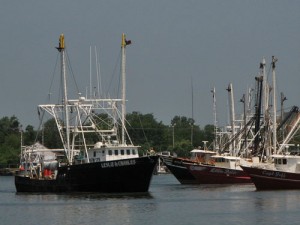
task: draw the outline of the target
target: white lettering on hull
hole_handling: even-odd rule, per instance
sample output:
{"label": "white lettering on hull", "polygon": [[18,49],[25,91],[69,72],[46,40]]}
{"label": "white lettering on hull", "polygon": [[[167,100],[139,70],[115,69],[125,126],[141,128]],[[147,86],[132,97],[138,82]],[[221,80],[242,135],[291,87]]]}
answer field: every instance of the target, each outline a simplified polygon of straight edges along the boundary
{"label": "white lettering on hull", "polygon": [[209,173],[221,174],[232,175],[237,175],[240,171],[233,170],[220,168],[203,167],[191,166],[190,169],[196,171],[207,171]]}
{"label": "white lettering on hull", "polygon": [[285,178],[285,173],[276,171],[263,171],[262,174],[263,175],[271,177]]}
{"label": "white lettering on hull", "polygon": [[133,159],[129,160],[119,161],[105,162],[101,163],[101,168],[107,168],[120,167],[134,165],[136,164],[136,161]]}

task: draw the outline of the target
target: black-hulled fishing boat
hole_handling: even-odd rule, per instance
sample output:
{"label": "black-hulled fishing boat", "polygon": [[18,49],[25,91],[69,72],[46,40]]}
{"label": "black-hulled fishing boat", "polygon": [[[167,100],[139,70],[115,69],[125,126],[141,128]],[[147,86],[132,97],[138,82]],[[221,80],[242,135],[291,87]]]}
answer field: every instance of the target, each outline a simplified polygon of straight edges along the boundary
{"label": "black-hulled fishing boat", "polygon": [[63,84],[63,97],[60,103],[56,104],[51,104],[39,105],[39,114],[42,119],[45,114],[49,114],[54,120],[63,146],[61,149],[49,149],[38,143],[32,146],[22,148],[20,165],[20,170],[15,177],[15,184],[17,192],[104,192],[108,193],[135,192],[147,192],[149,187],[153,172],[158,160],[158,156],[152,155],[139,157],[138,152],[139,146],[133,145],[125,127],[125,48],[131,42],[126,40],[125,36],[123,33],[121,46],[122,56],[121,68],[123,85],[122,92],[122,98],[118,99],[112,99],[91,97],[89,98],[80,96],[76,99],[68,99],[64,36],[60,35],[58,50],[60,54],[61,62],[61,72]]}

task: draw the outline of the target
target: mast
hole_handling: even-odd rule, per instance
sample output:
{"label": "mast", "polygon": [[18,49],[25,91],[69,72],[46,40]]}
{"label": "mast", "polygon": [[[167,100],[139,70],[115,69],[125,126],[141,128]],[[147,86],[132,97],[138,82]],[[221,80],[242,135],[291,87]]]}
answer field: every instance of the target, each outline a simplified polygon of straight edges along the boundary
{"label": "mast", "polygon": [[126,63],[126,52],[125,50],[127,45],[131,44],[131,42],[129,39],[127,42],[126,37],[124,33],[122,34],[121,49],[122,53],[121,64],[122,85],[122,113],[121,117],[122,127],[122,134],[121,132],[122,137],[121,138],[122,144],[125,144],[125,125],[126,107],[126,71],[125,67]]}
{"label": "mast", "polygon": [[68,104],[67,85],[66,71],[65,58],[65,49],[64,36],[65,35],[61,34],[59,40],[59,47],[57,47],[58,51],[60,52],[61,64],[61,74],[63,81],[63,99],[64,111],[66,130],[66,147],[64,142],[64,147],[66,152],[69,163],[72,163],[71,157],[70,144],[70,136],[69,123]]}
{"label": "mast", "polygon": [[90,88],[89,87],[90,90],[90,94],[89,98],[92,98],[92,54],[91,45],[90,48],[90,86],[89,84]]}
{"label": "mast", "polygon": [[213,107],[214,123],[214,134],[215,138],[214,145],[214,150],[219,151],[219,146],[220,148],[219,144],[220,144],[218,139],[217,136],[218,123],[217,122],[217,117],[216,100],[216,94],[215,87],[212,87],[214,88],[210,91],[213,93]]}
{"label": "mast", "polygon": [[[235,116],[234,101],[233,90],[232,83],[230,83],[227,89],[228,93],[229,93],[230,105],[230,114],[232,135],[232,139],[235,135]],[[232,155],[235,156],[235,140],[233,140],[232,145]]]}
{"label": "mast", "polygon": [[191,146],[193,146],[193,133],[194,117],[194,100],[193,85],[193,80],[191,76],[191,89],[192,105],[192,121],[190,125],[191,125]]}
{"label": "mast", "polygon": [[[281,124],[283,124],[283,116],[284,112],[283,109],[283,105],[284,101],[288,100],[287,99],[284,95],[283,91],[282,93],[281,91]],[[282,128],[282,140],[284,140],[284,135],[285,133],[283,127]]]}
{"label": "mast", "polygon": [[266,66],[266,61],[264,57],[263,58],[261,64],[260,62],[261,75],[263,78],[262,84],[263,88],[263,114],[264,116],[268,109],[268,97],[269,99],[268,90],[269,88],[267,86],[267,79],[265,70]]}
{"label": "mast", "polygon": [[276,116],[277,118],[276,111],[277,108],[276,103],[276,81],[275,68],[275,64],[277,61],[277,60],[273,55],[272,58],[272,68],[273,86],[273,145],[275,155],[276,153],[277,135],[277,127]]}
{"label": "mast", "polygon": [[262,103],[262,93],[263,89],[262,85],[263,81],[263,76],[258,76],[260,77],[255,77],[257,89],[256,97],[256,101],[255,118],[255,130],[254,132],[255,136],[254,143],[254,147],[253,156],[258,155],[259,152],[258,151],[260,140],[260,136],[258,133],[260,130],[261,111]]}
{"label": "mast", "polygon": [[[244,128],[244,146],[246,149],[247,145],[247,120],[246,105],[246,99],[245,94],[243,94],[242,99],[239,101],[243,103],[243,112],[244,116],[243,114],[244,125],[243,130]],[[248,150],[247,153],[246,157],[248,157]]]}

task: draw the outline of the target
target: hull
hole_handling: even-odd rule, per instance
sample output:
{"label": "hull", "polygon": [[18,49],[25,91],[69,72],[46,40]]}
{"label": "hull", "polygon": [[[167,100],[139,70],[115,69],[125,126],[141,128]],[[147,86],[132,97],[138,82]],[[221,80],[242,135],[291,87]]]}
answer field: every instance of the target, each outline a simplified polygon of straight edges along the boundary
{"label": "hull", "polygon": [[197,184],[198,182],[195,177],[191,174],[189,170],[187,169],[188,165],[193,164],[193,163],[187,160],[175,158],[164,159],[164,162],[168,169],[175,177],[181,184]]}
{"label": "hull", "polygon": [[90,192],[113,193],[144,192],[148,191],[154,169],[158,160],[158,156],[148,156],[139,158],[119,160],[106,162],[100,162],[74,165],[62,167],[59,167],[56,179],[34,179],[20,175],[15,175],[15,184],[17,192]]}
{"label": "hull", "polygon": [[207,165],[191,165],[187,167],[189,168],[188,169],[191,173],[197,180],[199,184],[227,184],[248,183],[252,183],[252,182],[249,176],[242,170],[235,169],[231,169],[219,167]]}
{"label": "hull", "polygon": [[257,190],[274,190],[295,189],[300,189],[300,174],[296,173],[285,172],[279,171],[270,170],[259,168],[248,167],[242,166],[242,168],[251,178],[256,187]]}

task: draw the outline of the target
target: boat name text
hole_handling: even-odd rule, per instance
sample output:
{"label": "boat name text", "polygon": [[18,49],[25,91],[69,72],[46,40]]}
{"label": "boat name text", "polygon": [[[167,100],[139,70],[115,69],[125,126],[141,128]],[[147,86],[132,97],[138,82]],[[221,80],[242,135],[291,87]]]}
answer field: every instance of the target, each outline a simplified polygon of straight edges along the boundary
{"label": "boat name text", "polygon": [[204,171],[209,170],[209,173],[215,173],[222,174],[233,175],[238,174],[238,171],[222,168],[218,168],[204,167],[195,166],[191,166],[190,169],[193,170],[200,171]]}
{"label": "boat name text", "polygon": [[108,168],[119,167],[126,166],[135,165],[136,163],[137,162],[133,159],[131,160],[119,161],[105,162],[101,163],[101,167],[104,168]]}
{"label": "boat name text", "polygon": [[285,173],[280,172],[276,171],[263,171],[262,174],[263,175],[271,177],[274,177],[285,178]]}

